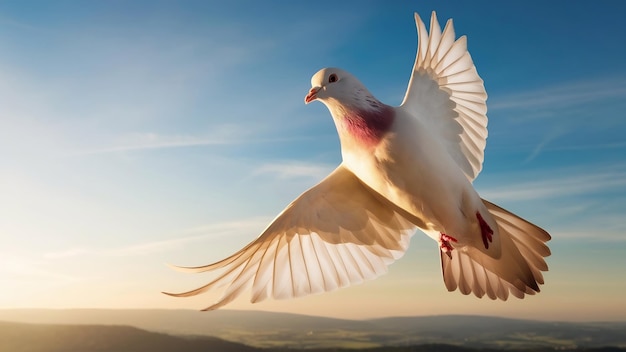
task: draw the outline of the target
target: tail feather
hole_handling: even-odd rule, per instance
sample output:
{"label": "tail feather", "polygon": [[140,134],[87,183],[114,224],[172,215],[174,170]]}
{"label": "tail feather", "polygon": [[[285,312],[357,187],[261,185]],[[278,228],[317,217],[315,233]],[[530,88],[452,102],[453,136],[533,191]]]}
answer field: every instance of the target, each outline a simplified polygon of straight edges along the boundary
{"label": "tail feather", "polygon": [[480,298],[485,295],[491,299],[507,300],[510,294],[520,299],[527,295],[533,295],[540,291],[539,285],[544,283],[542,271],[547,271],[548,267],[544,259],[552,253],[545,243],[551,239],[550,235],[544,230],[533,224],[490,202],[483,200],[484,204],[498,225],[498,233],[500,237],[500,250],[492,253],[500,253],[499,257],[490,256],[490,251],[481,250],[473,248],[462,249],[454,252],[451,257],[441,253],[441,259],[444,281],[448,291],[458,290],[465,295],[472,293]]}

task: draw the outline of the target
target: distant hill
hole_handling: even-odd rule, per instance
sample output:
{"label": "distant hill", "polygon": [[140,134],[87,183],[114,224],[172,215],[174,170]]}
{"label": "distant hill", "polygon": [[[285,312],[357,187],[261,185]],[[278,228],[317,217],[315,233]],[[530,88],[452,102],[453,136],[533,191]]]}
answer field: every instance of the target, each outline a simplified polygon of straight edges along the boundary
{"label": "distant hill", "polygon": [[[14,323],[0,322],[0,351],[7,352],[70,352],[74,351],[87,352],[204,352],[208,351],[225,352],[281,352],[298,351],[298,349],[287,349],[280,347],[264,349],[256,348],[209,337],[189,336],[175,336],[147,331],[126,326],[84,325],[65,325]],[[506,349],[488,348],[477,348],[440,344],[426,344],[413,346],[390,346],[362,349],[315,348],[303,350],[309,352],[352,352],[357,351],[380,352],[489,352],[506,351]],[[626,350],[613,347],[575,349],[575,351],[596,352],[626,352]],[[554,348],[543,347],[531,350],[535,352],[553,352]]]}
{"label": "distant hill", "polygon": [[376,348],[386,346],[405,346],[442,344],[483,349],[553,349],[594,348],[606,346],[626,347],[626,322],[582,323],[547,322],[479,316],[448,316],[400,317],[366,320],[347,320],[291,314],[254,311],[221,310],[210,312],[202,312],[187,310],[105,310],[79,309],[61,310],[15,309],[11,310],[0,310],[0,320],[27,323],[105,325],[127,325],[149,331],[177,335],[211,336],[251,346],[267,348]]}
{"label": "distant hill", "polygon": [[210,337],[189,337],[185,338],[150,332],[127,326],[66,325],[29,324],[0,322],[0,351],[13,352],[67,352],[71,351],[90,352],[169,352],[173,351],[196,352],[216,351],[225,352],[251,352],[260,350],[254,348]]}
{"label": "distant hill", "polygon": [[[90,352],[205,352],[209,351],[222,352],[289,352],[285,348],[266,349],[256,348],[209,337],[181,337],[151,332],[126,326],[86,325],[66,325],[15,323],[0,322],[0,351],[7,352],[67,352],[71,351]],[[475,349],[444,345],[429,345],[425,346],[395,347],[385,347],[367,350],[371,352],[383,352],[387,351],[400,352],[406,351],[417,352],[475,352]],[[308,352],[337,352],[337,349],[307,349]],[[357,350],[351,349],[346,351],[352,352]],[[480,352],[489,352],[484,349]]]}

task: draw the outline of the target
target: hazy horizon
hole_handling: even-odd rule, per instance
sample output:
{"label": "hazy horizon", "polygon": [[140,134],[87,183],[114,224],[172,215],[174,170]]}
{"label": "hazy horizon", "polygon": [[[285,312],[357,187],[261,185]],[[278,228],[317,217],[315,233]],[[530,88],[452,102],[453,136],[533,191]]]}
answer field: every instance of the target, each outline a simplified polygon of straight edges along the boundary
{"label": "hazy horizon", "polygon": [[[530,318],[523,318],[512,316],[477,314],[417,314],[378,316],[367,317],[367,316],[353,318],[347,317],[341,317],[311,313],[301,313],[285,311],[255,309],[254,304],[248,308],[224,308],[217,310],[220,311],[242,313],[257,313],[282,314],[315,318],[332,319],[351,321],[368,321],[380,319],[409,318],[453,317],[459,317],[496,318],[526,321],[546,322],[581,323],[626,323],[626,317],[606,320],[574,319],[567,320],[553,319],[548,317]],[[23,312],[52,311],[56,312],[71,311],[82,311],[86,312],[97,311],[142,312],[177,312],[175,311],[211,315],[213,311],[202,311],[197,309],[185,308],[90,308],[86,307],[80,308],[64,308],[12,307],[10,308],[0,308],[0,312],[7,311]],[[15,320],[4,320],[0,315],[0,321],[17,321]]]}

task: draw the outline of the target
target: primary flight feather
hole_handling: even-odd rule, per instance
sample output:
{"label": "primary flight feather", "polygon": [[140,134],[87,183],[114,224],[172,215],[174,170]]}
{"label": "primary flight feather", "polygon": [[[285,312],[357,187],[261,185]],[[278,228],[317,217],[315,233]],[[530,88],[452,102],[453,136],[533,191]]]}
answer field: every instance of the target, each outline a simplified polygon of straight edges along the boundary
{"label": "primary flight feather", "polygon": [[487,137],[486,92],[467,49],[465,36],[456,39],[451,19],[442,30],[433,11],[429,33],[420,17],[415,14],[418,37],[418,49],[408,88],[401,106],[392,107],[377,100],[356,77],[338,68],[324,68],[311,78],[312,87],[305,98],[305,103],[320,101],[329,108],[339,136],[343,161],[329,176],[294,200],[253,242],[224,260],[202,267],[178,267],[187,272],[216,272],[214,279],[204,286],[188,292],[168,295],[184,297],[219,288],[224,289],[221,299],[205,309],[210,310],[224,306],[247,290],[251,290],[251,302],[257,302],[268,298],[285,299],[329,291],[374,278],[386,272],[388,265],[403,255],[417,227],[438,243],[445,287],[450,291],[458,289],[461,293],[504,300],[511,294],[519,298],[538,292],[543,280],[542,271],[548,270],[544,257],[551,254],[546,244],[551,235],[539,227],[481,198],[472,186],[472,182],[481,170]]}

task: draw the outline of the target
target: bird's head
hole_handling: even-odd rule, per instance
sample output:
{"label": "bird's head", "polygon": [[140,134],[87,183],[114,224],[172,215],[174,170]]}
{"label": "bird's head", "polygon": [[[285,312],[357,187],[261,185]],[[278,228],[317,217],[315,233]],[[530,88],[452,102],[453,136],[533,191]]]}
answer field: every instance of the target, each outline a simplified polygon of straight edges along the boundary
{"label": "bird's head", "polygon": [[344,108],[362,108],[374,101],[378,102],[358,79],[346,71],[336,68],[324,68],[314,74],[311,80],[311,88],[304,100],[306,104],[316,100],[319,100],[332,110],[336,107],[340,106]]}
{"label": "bird's head", "polygon": [[317,72],[311,79],[312,87],[304,99],[306,104],[318,100],[325,104],[329,110],[335,122],[343,148],[347,146],[371,147],[378,144],[385,132],[389,130],[394,117],[394,110],[376,99],[357,78],[345,71],[335,68],[326,68]]}

